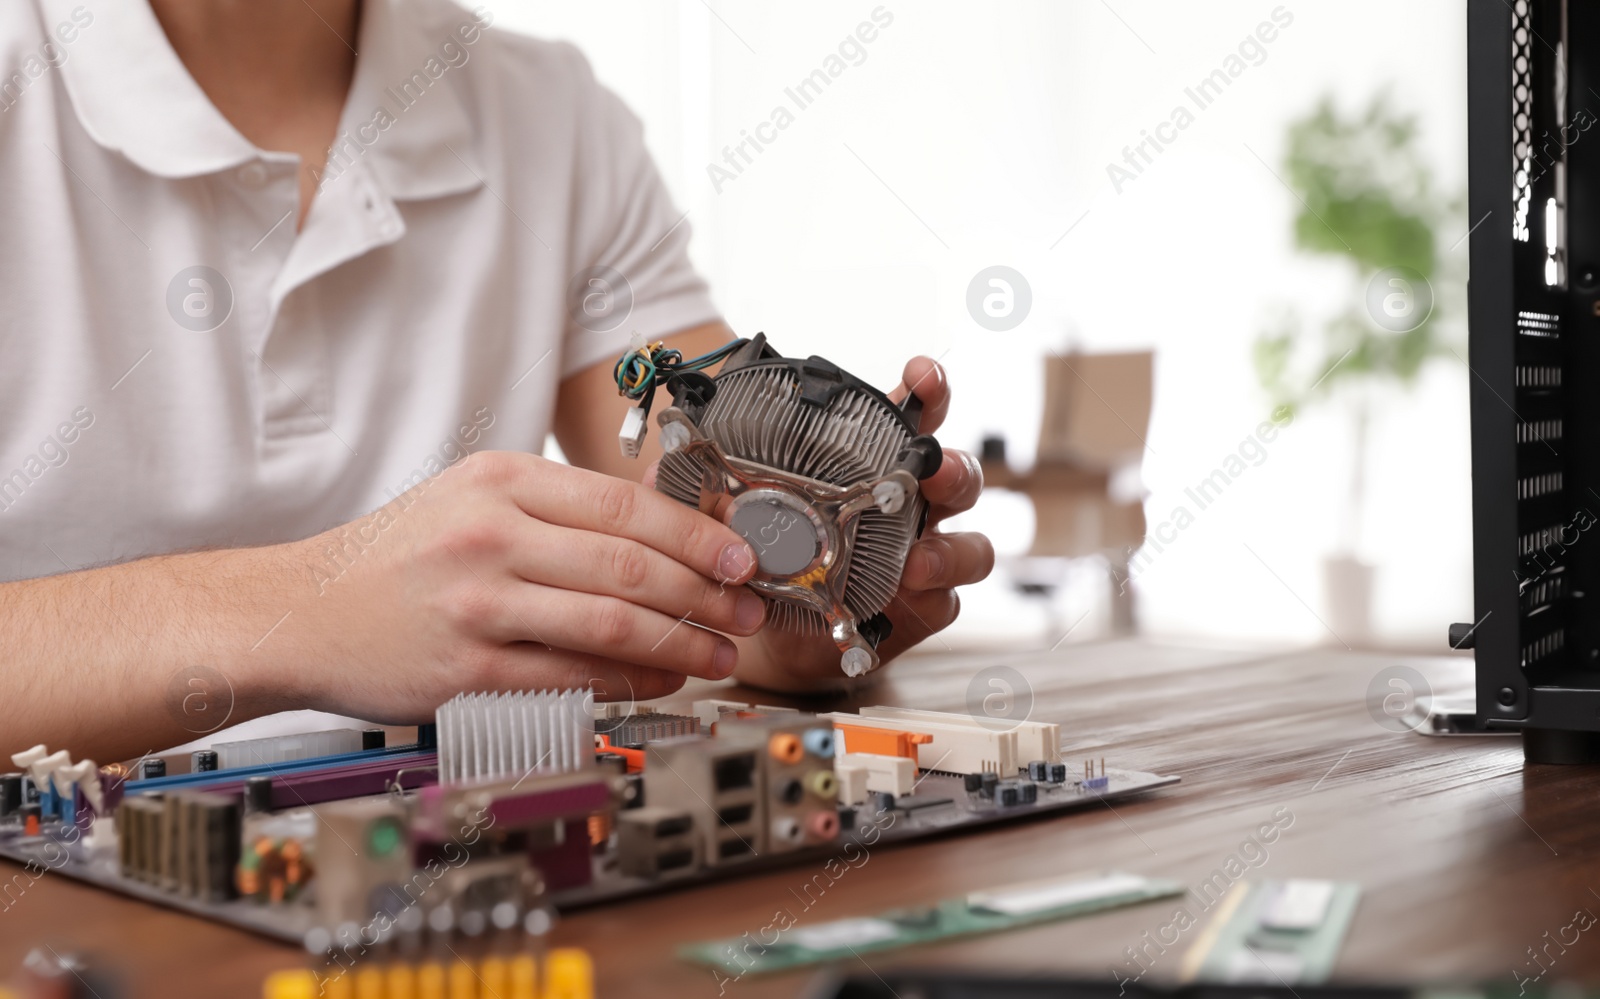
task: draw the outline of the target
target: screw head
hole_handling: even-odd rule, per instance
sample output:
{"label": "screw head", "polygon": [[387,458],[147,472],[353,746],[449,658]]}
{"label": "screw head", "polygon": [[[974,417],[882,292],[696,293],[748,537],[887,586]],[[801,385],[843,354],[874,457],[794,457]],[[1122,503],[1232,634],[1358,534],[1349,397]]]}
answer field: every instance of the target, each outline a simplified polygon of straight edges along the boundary
{"label": "screw head", "polygon": [[872,653],[862,648],[854,647],[845,651],[841,658],[841,666],[844,673],[850,677],[862,676],[871,670],[874,664]]}
{"label": "screw head", "polygon": [[682,425],[678,423],[669,423],[661,429],[661,442],[663,449],[666,453],[672,453],[689,444],[691,439],[689,431]]}
{"label": "screw head", "polygon": [[1515,691],[1509,687],[1503,687],[1498,694],[1498,701],[1503,706],[1511,706],[1516,702],[1517,696]]}
{"label": "screw head", "polygon": [[873,490],[873,496],[879,510],[886,515],[891,515],[897,513],[903,505],[906,499],[906,491],[900,483],[892,481],[885,481],[877,484]]}

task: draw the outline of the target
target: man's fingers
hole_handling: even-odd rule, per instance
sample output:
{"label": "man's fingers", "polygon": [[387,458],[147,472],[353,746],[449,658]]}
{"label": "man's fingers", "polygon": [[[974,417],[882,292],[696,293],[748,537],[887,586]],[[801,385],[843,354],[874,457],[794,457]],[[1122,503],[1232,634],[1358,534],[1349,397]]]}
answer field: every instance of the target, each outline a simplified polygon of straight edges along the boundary
{"label": "man's fingers", "polygon": [[954,589],[932,589],[923,591],[901,590],[885,610],[893,625],[890,637],[877,650],[881,659],[888,660],[947,627],[954,621],[959,612],[959,597]]}
{"label": "man's fingers", "polygon": [[923,411],[918,433],[931,434],[941,425],[947,412],[951,394],[945,371],[938,362],[925,356],[917,356],[908,361],[904,367],[901,382],[889,394],[889,398],[898,404],[904,400],[909,392],[914,392],[923,403]]}
{"label": "man's fingers", "polygon": [[536,529],[520,533],[528,542],[513,554],[515,572],[528,581],[601,596],[615,596],[676,618],[686,615],[697,624],[727,633],[749,635],[759,630],[765,618],[765,603],[745,586],[718,584],[644,543],[599,533],[532,522]]}
{"label": "man's fingers", "polygon": [[912,547],[901,584],[905,590],[920,591],[948,588],[976,583],[987,577],[993,569],[994,555],[992,544],[986,536],[975,532],[925,536]]}
{"label": "man's fingers", "polygon": [[687,678],[679,673],[619,662],[599,656],[566,650],[551,651],[536,643],[515,643],[497,649],[492,661],[485,666],[477,688],[487,692],[510,692],[534,689],[590,689],[597,701],[628,703],[667,696],[681,689]]}
{"label": "man's fingers", "polygon": [[710,679],[720,679],[732,673],[738,657],[737,649],[729,639],[696,625],[691,614],[674,618],[615,597],[592,595],[539,584],[522,584],[504,592],[503,613],[487,608],[502,639],[531,641],[616,661]]}
{"label": "man's fingers", "polygon": [[528,459],[503,472],[492,467],[486,475],[504,475],[504,482],[523,511],[536,518],[567,527],[621,537],[645,544],[719,583],[744,583],[755,572],[755,555],[749,544],[725,525],[642,484],[552,462],[533,456],[512,456]]}
{"label": "man's fingers", "polygon": [[983,474],[980,465],[972,455],[964,451],[950,449],[943,452],[943,460],[934,474],[920,483],[919,487],[927,500],[934,508],[930,513],[930,522],[935,523],[947,517],[971,509],[983,489]]}

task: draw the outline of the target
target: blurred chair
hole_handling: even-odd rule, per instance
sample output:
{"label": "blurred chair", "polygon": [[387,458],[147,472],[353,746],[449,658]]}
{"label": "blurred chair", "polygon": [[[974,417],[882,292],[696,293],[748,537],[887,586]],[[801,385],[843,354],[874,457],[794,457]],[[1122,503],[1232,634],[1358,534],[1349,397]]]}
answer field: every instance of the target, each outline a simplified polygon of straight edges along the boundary
{"label": "blurred chair", "polygon": [[1108,562],[1112,634],[1125,635],[1138,631],[1133,591],[1126,584],[1130,556],[1143,543],[1145,528],[1142,490],[1135,495],[1117,495],[1112,482],[1136,482],[1151,415],[1153,388],[1153,353],[1145,352],[1052,355],[1044,361],[1045,400],[1036,459],[1030,472],[1015,473],[1007,462],[1004,438],[985,438],[980,458],[987,486],[1013,490],[1029,497],[1035,512],[1035,534],[1028,552],[1007,567],[1018,591],[1051,601],[1066,575],[1068,560],[1100,555]]}

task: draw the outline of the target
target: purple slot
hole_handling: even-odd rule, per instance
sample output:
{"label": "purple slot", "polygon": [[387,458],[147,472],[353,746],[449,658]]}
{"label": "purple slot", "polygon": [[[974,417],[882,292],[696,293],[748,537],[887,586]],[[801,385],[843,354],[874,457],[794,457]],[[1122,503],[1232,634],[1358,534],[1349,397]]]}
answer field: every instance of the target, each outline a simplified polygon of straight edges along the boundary
{"label": "purple slot", "polygon": [[338,768],[330,771],[284,777],[273,781],[271,807],[275,810],[316,804],[328,801],[386,793],[398,773],[400,786],[408,790],[436,783],[438,775],[433,771],[421,771],[411,766],[387,764],[380,768],[366,770],[362,767]]}
{"label": "purple slot", "polygon": [[[275,810],[316,804],[337,799],[386,793],[397,774],[404,772],[400,779],[401,786],[408,789],[434,784],[437,779],[435,753],[417,753],[309,771],[273,775],[270,807]],[[221,771],[222,780],[183,788],[223,795],[242,795],[244,788],[243,779],[226,779],[226,771]]]}

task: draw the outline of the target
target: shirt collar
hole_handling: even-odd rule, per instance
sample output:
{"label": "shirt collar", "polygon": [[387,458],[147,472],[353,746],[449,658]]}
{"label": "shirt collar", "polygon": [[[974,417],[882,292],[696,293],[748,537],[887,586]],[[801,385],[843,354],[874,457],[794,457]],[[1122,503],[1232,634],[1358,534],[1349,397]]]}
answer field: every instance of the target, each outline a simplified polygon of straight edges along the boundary
{"label": "shirt collar", "polygon": [[[471,190],[483,184],[481,160],[461,94],[470,62],[488,57],[484,38],[468,47],[454,32],[473,15],[447,0],[364,0],[356,70],[334,145],[350,158],[362,158],[386,194],[398,199],[424,199]],[[95,141],[155,175],[174,178],[192,177],[229,169],[264,155],[214,107],[179,59],[146,0],[119,0],[95,7],[95,24],[81,35],[60,71],[80,123]],[[38,0],[46,25],[68,20],[80,0]],[[454,53],[466,52],[466,63],[453,68],[441,57],[441,46],[452,41]],[[401,86],[418,75],[429,85],[412,84],[418,95],[408,106]]]}
{"label": "shirt collar", "polygon": [[342,117],[336,148],[366,159],[382,189],[395,199],[426,199],[464,192],[482,186],[483,169],[469,113],[463,99],[475,61],[490,59],[489,45],[480,30],[475,43],[467,46],[456,32],[462,24],[472,24],[474,15],[449,0],[364,0],[356,72]]}
{"label": "shirt collar", "polygon": [[[139,167],[159,176],[181,178],[220,171],[255,158],[260,152],[222,116],[182,65],[146,0],[122,0],[94,7],[94,21],[74,43],[68,59],[59,68],[78,119],[91,138],[108,149],[119,151]],[[46,26],[70,20],[70,12],[81,0],[38,0]]]}

